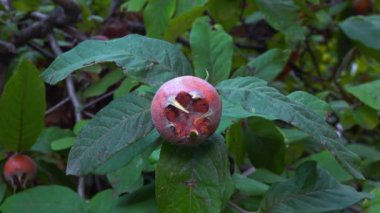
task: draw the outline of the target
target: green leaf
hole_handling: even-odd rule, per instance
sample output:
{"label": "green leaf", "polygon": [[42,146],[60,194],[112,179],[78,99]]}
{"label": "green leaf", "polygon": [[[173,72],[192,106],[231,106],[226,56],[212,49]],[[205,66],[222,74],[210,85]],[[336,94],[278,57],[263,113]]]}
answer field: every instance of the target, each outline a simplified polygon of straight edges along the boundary
{"label": "green leaf", "polygon": [[107,41],[93,40],[88,40],[83,42],[71,50],[57,57],[53,63],[44,71],[42,75],[47,83],[54,84],[65,78],[74,71],[93,64],[105,62],[114,62],[123,69],[125,73],[143,82],[158,85],[176,76],[191,75],[191,66],[185,57],[179,49],[171,44],[166,42],[137,35],[129,35],[122,38]]}
{"label": "green leaf", "polygon": [[9,151],[21,151],[29,149],[36,141],[44,126],[44,120],[46,104],[45,101],[45,89],[43,81],[39,76],[39,71],[32,63],[22,58],[16,69],[14,74],[7,82],[0,100],[0,141],[5,149]]}
{"label": "green leaf", "polygon": [[376,149],[376,147],[371,146],[363,144],[356,143],[354,144],[349,144],[348,147],[350,150],[357,154],[364,159],[366,159],[367,160],[363,163],[370,163],[378,161],[380,161],[380,151]]}
{"label": "green leaf", "polygon": [[119,172],[116,177],[115,172],[113,177],[108,177],[108,179],[114,190],[114,194],[122,194],[128,192],[128,193],[136,191],[144,185],[144,180],[140,173],[133,172],[136,170],[129,171],[128,172],[127,167],[122,171],[117,171]]}
{"label": "green leaf", "polygon": [[40,152],[45,153],[49,153],[53,151],[51,148],[51,144],[52,142],[62,138],[75,136],[75,134],[69,129],[63,129],[56,127],[51,127],[43,130],[41,134],[38,138],[36,142],[31,148],[31,150]]}
{"label": "green leaf", "polygon": [[1,206],[0,208],[4,213],[11,212],[49,213],[51,213],[54,208],[54,213],[79,212],[86,212],[87,208],[84,200],[76,193],[70,189],[62,186],[54,185],[47,186],[38,186],[15,194],[7,198]]}
{"label": "green leaf", "polygon": [[[107,174],[107,177],[110,183],[114,189],[116,194],[121,194],[125,192],[130,192],[134,191],[139,188],[143,185],[143,180],[141,177],[141,173],[144,168],[145,162],[143,161],[147,160],[147,152],[145,152],[145,154],[136,155],[126,166],[114,172]],[[152,151],[153,150],[148,150],[148,156]]]}
{"label": "green leaf", "polygon": [[373,194],[373,199],[369,200],[368,200],[363,204],[367,211],[365,212],[370,213],[376,213],[380,212],[380,189],[378,188],[371,191],[372,196]]}
{"label": "green leaf", "polygon": [[303,164],[298,168],[294,177],[286,181],[276,184],[271,187],[261,203],[260,212],[323,212],[343,209],[356,203],[365,198],[371,197],[366,193],[357,192],[352,187],[340,184],[337,180],[332,177],[325,171],[317,167],[316,162],[308,161]]}
{"label": "green leaf", "polygon": [[267,119],[278,119],[286,122],[309,134],[315,141],[319,142],[321,148],[325,148],[329,150],[343,167],[352,174],[355,178],[362,179],[364,178],[360,171],[356,168],[360,160],[358,156],[346,148],[341,140],[332,128],[321,118],[301,104],[293,101],[283,95],[275,89],[267,86],[265,81],[259,79],[254,77],[241,77],[224,81],[216,86],[223,99],[221,100],[226,100],[239,106],[252,115],[264,116]]}
{"label": "green leaf", "polygon": [[139,84],[139,82],[133,79],[128,77],[129,78],[124,79],[118,88],[114,91],[114,96],[113,94],[114,99],[125,96],[129,94],[131,90]]}
{"label": "green leaf", "polygon": [[[67,174],[80,175],[87,174],[93,172],[118,152],[127,147],[131,146],[135,148],[134,144],[146,136],[152,131],[153,127],[150,114],[150,109],[151,97],[141,96],[132,93],[127,96],[113,101],[99,112],[78,135],[77,140],[70,152],[68,161]],[[145,144],[140,144],[141,147],[146,146]]]}
{"label": "green leaf", "polygon": [[376,128],[379,123],[379,120],[377,115],[377,111],[365,105],[363,105],[353,111],[353,115],[352,113],[355,122],[365,129],[371,130],[375,128]]}
{"label": "green leaf", "polygon": [[54,151],[58,151],[68,149],[74,144],[76,138],[74,137],[66,137],[64,138],[63,138],[56,140],[51,143],[51,149]]}
{"label": "green leaf", "polygon": [[144,18],[144,26],[146,27],[147,35],[147,36],[157,38],[162,38],[168,26],[169,20],[174,14],[176,5],[176,1],[170,0],[148,0],[148,4],[144,10],[143,16]]}
{"label": "green leaf", "polygon": [[107,174],[111,172],[113,172],[126,166],[133,160],[136,155],[140,155],[153,150],[159,145],[159,143],[155,143],[159,137],[160,136],[156,129],[153,129],[147,136],[139,140],[134,143],[127,146],[115,154],[111,156],[111,158],[98,167],[95,172],[97,174]]}
{"label": "green leaf", "polygon": [[175,40],[189,29],[196,18],[202,15],[206,8],[202,6],[198,6],[193,8],[185,13],[180,15],[180,16],[174,18],[169,21],[169,25],[166,31],[164,36],[165,40],[172,42],[175,42]]}
{"label": "green leaf", "polygon": [[308,138],[309,138],[308,134],[304,133],[304,132],[294,128],[292,129],[282,129],[283,134],[285,139],[285,142],[288,144],[297,143],[302,141]]}
{"label": "green leaf", "polygon": [[73,131],[75,134],[76,135],[78,135],[81,130],[88,124],[89,120],[81,120],[77,122],[74,126]]}
{"label": "green leaf", "polygon": [[296,91],[286,96],[289,98],[294,101],[298,102],[305,105],[305,107],[306,107],[311,110],[315,113],[320,117],[322,118],[326,117],[326,113],[332,110],[329,104],[328,104],[324,101],[313,95],[303,91]]}
{"label": "green leaf", "polygon": [[149,213],[154,213],[158,212],[157,207],[156,201],[154,196],[155,194],[155,185],[153,184],[148,184],[150,185],[146,185],[137,191],[136,191],[125,196],[121,197],[119,204],[116,206],[120,207],[125,206],[125,210],[120,212],[124,212]]}
{"label": "green leaf", "polygon": [[215,26],[215,29],[212,28],[209,23],[210,21],[208,17],[201,17],[196,20],[193,24],[190,36],[190,43],[192,51],[194,70],[195,68],[195,75],[205,79],[208,71],[209,75],[209,81],[214,84],[226,79],[229,77],[230,72],[232,64],[233,49],[233,45],[232,38],[219,26]]}
{"label": "green leaf", "polygon": [[291,0],[273,0],[269,1],[265,0],[256,0],[257,5],[262,13],[265,17],[269,24],[274,28],[284,33],[287,37],[293,41],[304,40],[305,34],[306,32],[299,23],[300,17],[299,7]]}
{"label": "green leaf", "polygon": [[254,179],[263,183],[270,184],[277,183],[275,182],[280,182],[285,180],[286,179],[268,170],[264,169],[257,169],[254,173],[249,176],[250,178]]}
{"label": "green leaf", "polygon": [[89,212],[94,213],[103,213],[107,212],[118,213],[128,212],[139,213],[153,213],[157,212],[154,196],[154,184],[150,184],[143,187],[137,191],[120,197],[114,194],[112,190],[106,190],[96,194],[90,201],[88,205],[89,209]]}
{"label": "green leaf", "polygon": [[246,153],[246,139],[243,130],[242,125],[240,122],[231,126],[228,130],[226,136],[226,141],[229,153],[233,156],[235,161],[237,165],[239,165],[243,164],[245,159]]}
{"label": "green leaf", "polygon": [[[0,202],[2,202],[4,197],[6,196],[7,186],[7,184],[3,181],[5,180],[0,180]],[[3,172],[2,169],[1,172]]]}
{"label": "green leaf", "polygon": [[238,174],[234,174],[232,177],[235,184],[235,188],[246,195],[252,196],[263,195],[269,188],[269,186],[256,180],[246,177],[243,176]]}
{"label": "green leaf", "polygon": [[342,182],[352,180],[352,176],[344,170],[328,152],[329,151],[322,151],[322,152],[314,154],[302,159],[299,164],[300,164],[304,162],[312,160],[316,161],[321,168],[325,170],[331,175],[338,180]]}
{"label": "green leaf", "polygon": [[116,212],[116,210],[118,202],[118,196],[114,194],[112,189],[107,189],[109,190],[105,190],[98,193],[89,201],[88,206],[89,212],[94,213],[112,212]]}
{"label": "green leaf", "polygon": [[18,11],[24,12],[28,12],[38,10],[39,7],[41,3],[40,0],[30,0],[26,1],[20,0],[14,0],[11,2],[13,7]]}
{"label": "green leaf", "polygon": [[177,0],[176,9],[174,17],[176,18],[185,14],[200,6],[204,6],[207,2],[209,0]]}
{"label": "green leaf", "polygon": [[285,153],[286,149],[283,135],[273,122],[259,117],[252,117],[249,118],[244,132],[247,139],[247,148],[248,156],[252,164],[256,168],[265,168],[276,173],[281,174],[285,167]]}
{"label": "green leaf", "polygon": [[229,170],[229,165],[227,157],[227,151],[222,138],[215,135],[197,147],[183,147],[164,143],[161,149],[160,159],[157,166],[156,173],[156,196],[157,202],[160,212],[195,212],[199,213],[206,212],[220,212],[232,193],[232,182]]}
{"label": "green leaf", "polygon": [[137,12],[141,11],[146,2],[146,0],[129,0],[127,4],[128,4],[127,9],[128,12]]}
{"label": "green leaf", "polygon": [[118,69],[109,73],[103,77],[97,82],[93,84],[84,90],[83,95],[84,98],[87,98],[97,96],[102,94],[106,92],[108,88],[122,79],[125,75],[124,75],[122,70]]}
{"label": "green leaf", "polygon": [[377,81],[374,81],[355,86],[347,86],[345,87],[346,91],[353,95],[361,101],[367,105],[377,110],[380,110],[380,95],[378,91],[380,90],[380,80],[375,80]]}
{"label": "green leaf", "polygon": [[244,77],[247,76],[253,76],[260,78],[264,80],[269,81],[273,80],[283,69],[287,62],[291,51],[287,49],[284,50],[276,48],[274,48],[267,51],[261,55],[256,58],[252,60],[245,66],[236,71],[233,76],[237,77],[238,76]]}
{"label": "green leaf", "polygon": [[374,15],[372,16],[352,16],[345,20],[339,24],[340,27],[347,36],[351,39],[363,45],[368,48],[378,51],[380,50],[380,44],[378,40],[380,36],[380,15]]}
{"label": "green leaf", "polygon": [[239,0],[209,0],[207,6],[209,11],[211,15],[216,21],[219,24],[223,25],[223,26],[226,30],[230,30],[231,28],[239,23],[239,18],[241,14],[241,8],[242,2]]}

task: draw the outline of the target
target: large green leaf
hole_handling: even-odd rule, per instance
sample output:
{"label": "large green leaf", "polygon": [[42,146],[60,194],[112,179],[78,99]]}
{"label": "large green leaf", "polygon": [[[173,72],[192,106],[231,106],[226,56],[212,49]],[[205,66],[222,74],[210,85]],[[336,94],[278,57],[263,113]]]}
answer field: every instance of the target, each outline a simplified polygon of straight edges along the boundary
{"label": "large green leaf", "polygon": [[232,64],[233,49],[233,45],[232,38],[222,29],[220,25],[216,25],[214,30],[209,23],[210,21],[208,17],[201,17],[196,20],[193,24],[190,37],[190,43],[192,51],[195,74],[200,77],[205,78],[208,71],[209,77],[209,81],[214,84],[226,79],[229,77],[230,72]]}
{"label": "large green leaf", "polygon": [[154,194],[154,184],[150,184],[143,187],[137,191],[120,197],[115,195],[112,190],[106,190],[99,193],[94,196],[90,201],[88,205],[89,212],[94,213],[103,213],[107,212],[118,213],[128,212],[139,213],[153,213],[157,212],[157,208],[155,203]]}
{"label": "large green leaf", "polygon": [[[196,18],[202,15],[202,14],[206,8],[204,6],[198,5],[200,6],[192,7],[190,11],[186,11],[185,13],[180,15],[169,21],[169,25],[167,30],[166,31],[164,36],[165,40],[167,40],[171,42],[175,42],[175,41],[180,35],[184,33],[189,29]],[[177,3],[183,2],[185,1],[180,1]],[[194,1],[188,1],[189,3]]]}
{"label": "large green leaf", "polygon": [[240,77],[248,76],[254,76],[260,78],[264,80],[269,81],[273,80],[283,69],[287,62],[291,51],[287,49],[285,50],[274,48],[264,53],[256,58],[252,60],[245,66],[241,68],[234,73],[234,76],[242,76]]}
{"label": "large green leaf", "polygon": [[323,118],[325,117],[327,112],[332,110],[329,104],[328,104],[324,101],[313,95],[303,91],[295,91],[288,95],[287,97],[290,98],[290,99],[303,104],[309,109],[316,113],[319,117]]}
{"label": "large green leaf", "polygon": [[227,30],[229,30],[239,22],[239,16],[240,18],[242,12],[241,11],[240,7],[242,7],[242,1],[238,0],[209,0],[207,4],[207,6],[208,10],[217,23],[223,25],[223,27]]}
{"label": "large green leaf", "polygon": [[240,77],[233,79],[224,81],[217,85],[217,88],[223,99],[235,104],[239,106],[252,115],[257,115],[262,116],[268,119],[279,119],[297,127],[307,133],[319,143],[321,148],[325,148],[329,150],[342,166],[356,178],[361,179],[365,179],[357,168],[359,157],[344,146],[342,141],[338,136],[333,129],[328,126],[323,119],[308,109],[303,105],[297,102],[295,102],[283,95],[275,89],[267,86],[267,82],[254,77]]}
{"label": "large green leaf", "polygon": [[303,164],[298,168],[294,177],[286,181],[276,184],[271,187],[261,203],[261,212],[269,213],[272,212],[287,212],[291,213],[296,212],[323,212],[342,209],[350,206],[365,198],[371,197],[366,193],[356,192],[354,188],[341,184],[325,171],[317,167],[316,162],[308,161]]}
{"label": "large green leaf", "polygon": [[260,117],[250,117],[247,121],[244,131],[247,142],[247,150],[248,156],[252,164],[256,168],[265,168],[276,173],[282,173],[285,167],[285,153],[286,149],[284,141],[284,137],[281,132],[276,126],[273,121],[266,120]]}
{"label": "large green leaf", "polygon": [[49,186],[40,186],[26,190],[22,192],[17,193],[7,198],[1,206],[0,208],[4,213],[11,212],[18,212],[41,213],[51,213],[53,210],[55,213],[78,212],[86,212],[87,208],[85,202],[78,194],[71,190],[65,187],[56,185],[51,185]]}
{"label": "large green leaf", "polygon": [[352,114],[354,121],[363,128],[371,130],[377,127],[379,120],[377,114],[377,110],[375,110],[365,105],[363,105],[358,108],[355,109]]}
{"label": "large green leaf", "polygon": [[45,99],[45,88],[38,69],[30,62],[22,58],[15,71],[15,73],[9,80],[5,86],[3,93],[0,99],[0,143],[9,151],[19,151],[26,150],[35,143],[37,138],[44,127],[44,116],[46,106]]}
{"label": "large green leaf", "polygon": [[354,16],[350,17],[339,24],[340,27],[349,38],[353,40],[358,42],[368,48],[373,49],[379,51],[380,49],[380,43],[378,39],[380,36],[380,15],[375,15],[373,16]]}
{"label": "large green leaf", "polygon": [[251,178],[245,177],[241,175],[237,174],[234,174],[233,176],[233,180],[235,184],[235,188],[245,195],[249,195],[253,196],[262,195],[269,189],[269,186],[263,183]]}
{"label": "large green leaf", "polygon": [[289,39],[294,40],[303,40],[305,36],[305,31],[299,23],[300,17],[299,7],[291,0],[270,0],[272,1],[264,0],[255,0],[260,10],[265,17],[269,24],[274,28],[284,33]]}
{"label": "large green leaf", "polygon": [[169,79],[177,76],[188,75],[192,74],[191,66],[185,57],[179,49],[171,44],[163,41],[138,35],[129,35],[123,38],[106,41],[94,40],[88,40],[83,42],[69,51],[57,57],[53,63],[44,71],[43,76],[47,83],[54,84],[65,78],[74,71],[93,64],[105,62],[114,62],[123,69],[125,73],[132,76],[138,80],[155,85],[159,85]]}
{"label": "large green leaf", "polygon": [[226,141],[228,150],[234,159],[237,165],[239,165],[243,164],[246,156],[246,150],[247,152],[246,145],[246,139],[243,130],[242,124],[240,122],[230,126],[226,134]]}
{"label": "large green leaf", "polygon": [[361,101],[367,105],[377,110],[380,110],[380,96],[379,92],[380,88],[380,80],[375,80],[377,81],[374,81],[355,86],[346,86],[345,89]]}
{"label": "large green leaf", "polygon": [[169,20],[173,15],[175,11],[176,7],[176,1],[170,0],[148,0],[148,4],[144,10],[144,24],[146,28],[147,32],[147,36],[152,37],[158,38],[162,38],[168,26]]}
{"label": "large green leaf", "polygon": [[107,174],[115,171],[122,168],[122,167],[126,166],[134,159],[136,155],[140,155],[150,151],[156,148],[159,144],[154,142],[158,140],[158,139],[160,135],[159,134],[156,129],[153,129],[147,136],[137,141],[132,144],[130,144],[110,157],[110,159],[105,162],[100,166],[96,169],[95,173],[100,174]]}
{"label": "large green leaf", "polygon": [[122,168],[114,172],[108,173],[107,177],[114,190],[116,194],[121,194],[126,192],[130,192],[134,191],[139,188],[143,185],[143,179],[141,173],[146,165],[149,157],[153,150],[154,150],[155,146],[150,146],[147,150],[140,154],[136,154],[132,160]]}
{"label": "large green leaf", "polygon": [[[127,147],[137,150],[148,145],[143,143],[135,144],[140,140],[146,136],[152,131],[153,127],[150,114],[150,110],[151,96],[140,96],[132,93],[127,96],[115,100],[97,114],[79,134],[75,143],[70,152],[68,161],[67,174],[81,175],[93,172],[99,167],[109,160],[120,151]],[[133,155],[138,154],[131,152]]]}
{"label": "large green leaf", "polygon": [[317,162],[320,167],[325,170],[332,176],[338,180],[338,181],[343,182],[347,181],[352,180],[352,176],[339,165],[336,161],[328,152],[329,151],[323,151],[318,153],[317,153],[301,159],[299,164],[303,163],[304,162],[312,160]]}
{"label": "large green leaf", "polygon": [[156,196],[157,202],[160,212],[195,212],[199,213],[206,212],[221,212],[223,206],[227,201],[232,192],[232,182],[229,170],[229,166],[226,147],[221,138],[215,135],[202,144],[196,147],[183,147],[172,145],[168,143],[164,143],[161,150],[160,159],[157,166],[156,173]]}

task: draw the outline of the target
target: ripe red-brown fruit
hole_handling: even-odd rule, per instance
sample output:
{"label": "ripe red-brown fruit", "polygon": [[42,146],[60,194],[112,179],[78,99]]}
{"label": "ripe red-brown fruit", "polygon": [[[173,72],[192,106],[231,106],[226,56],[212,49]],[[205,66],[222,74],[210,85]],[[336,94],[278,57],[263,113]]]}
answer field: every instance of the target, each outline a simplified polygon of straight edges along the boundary
{"label": "ripe red-brown fruit", "polygon": [[157,92],[153,99],[151,107],[152,120],[156,128],[163,138],[174,144],[189,146],[197,145],[207,139],[210,135],[214,133],[218,126],[220,121],[222,106],[221,99],[214,87],[206,81],[196,77],[190,76],[182,76],[170,80],[162,85]]}
{"label": "ripe red-brown fruit", "polygon": [[4,166],[3,170],[3,174],[6,181],[10,184],[11,184],[14,189],[21,188],[19,187],[25,188],[28,183],[34,179],[36,174],[37,168],[35,163],[29,156],[22,154],[14,154],[7,160]]}
{"label": "ripe red-brown fruit", "polygon": [[354,0],[353,6],[356,13],[359,14],[363,15],[367,14],[372,10],[374,2],[372,1],[374,0]]}

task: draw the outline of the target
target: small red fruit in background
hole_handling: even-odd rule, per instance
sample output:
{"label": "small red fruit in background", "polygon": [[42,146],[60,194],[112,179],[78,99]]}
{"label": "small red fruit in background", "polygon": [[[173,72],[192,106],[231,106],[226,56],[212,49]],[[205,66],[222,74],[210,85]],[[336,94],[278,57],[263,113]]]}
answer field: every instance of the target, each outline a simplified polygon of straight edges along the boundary
{"label": "small red fruit in background", "polygon": [[5,179],[14,189],[15,190],[19,188],[25,188],[27,185],[29,183],[35,178],[37,169],[35,162],[28,156],[23,154],[15,154],[10,157],[9,158],[6,162],[3,169],[3,174]]}
{"label": "small red fruit in background", "polygon": [[197,145],[204,141],[215,132],[219,124],[221,115],[222,106],[221,99],[215,88],[205,80],[191,76],[182,76],[170,80],[162,85],[154,96],[151,107],[152,120],[156,128],[162,137],[168,141],[174,144],[189,146]]}
{"label": "small red fruit in background", "polygon": [[373,0],[354,0],[353,6],[355,11],[357,14],[366,15],[366,14],[370,13],[373,8],[374,4]]}

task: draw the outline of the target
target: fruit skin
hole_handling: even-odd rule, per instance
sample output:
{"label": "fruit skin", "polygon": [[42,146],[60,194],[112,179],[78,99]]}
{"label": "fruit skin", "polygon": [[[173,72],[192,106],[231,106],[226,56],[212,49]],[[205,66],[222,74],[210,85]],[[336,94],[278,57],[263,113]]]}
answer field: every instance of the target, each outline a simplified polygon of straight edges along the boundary
{"label": "fruit skin", "polygon": [[[152,120],[156,128],[163,138],[172,143],[175,144],[187,146],[193,146],[201,143],[214,133],[218,126],[220,121],[222,106],[221,98],[214,87],[206,81],[197,77],[191,76],[182,76],[170,80],[163,84],[156,93],[151,104],[151,110]],[[172,99],[178,100],[189,113],[174,107],[171,101]]]}
{"label": "fruit skin", "polygon": [[37,167],[35,163],[29,156],[22,154],[17,154],[17,153],[9,157],[4,166],[3,170],[3,174],[6,181],[11,184],[14,189],[22,187],[23,188],[25,188],[27,183],[35,178],[37,170]]}

